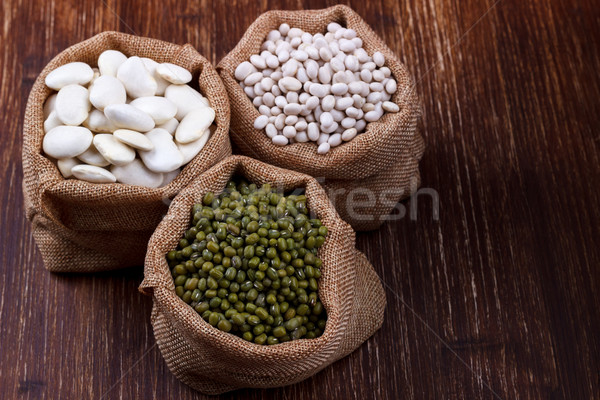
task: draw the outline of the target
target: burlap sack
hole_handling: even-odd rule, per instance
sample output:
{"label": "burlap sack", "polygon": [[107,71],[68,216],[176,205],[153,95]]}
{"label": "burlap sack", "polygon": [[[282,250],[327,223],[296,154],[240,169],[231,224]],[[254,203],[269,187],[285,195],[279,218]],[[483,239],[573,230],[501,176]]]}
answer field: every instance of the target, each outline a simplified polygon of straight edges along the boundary
{"label": "burlap sack", "polygon": [[[248,29],[239,43],[217,66],[229,96],[231,107],[231,137],[242,154],[285,168],[305,173],[317,178],[329,189],[355,189],[359,181],[361,190],[370,191],[376,198],[376,203],[358,218],[354,218],[343,199],[339,198],[334,203],[341,216],[357,230],[375,229],[381,225],[397,201],[410,195],[413,188],[406,182],[419,182],[418,162],[424,150],[424,143],[416,128],[417,119],[420,114],[420,108],[413,81],[407,69],[361,17],[347,6],[340,5],[321,10],[291,11],[272,11],[262,14]],[[282,147],[275,146],[262,130],[254,130],[253,123],[259,114],[234,77],[235,68],[253,54],[259,53],[261,45],[270,30],[276,29],[284,22],[312,33],[325,32],[327,24],[333,21],[354,29],[363,41],[363,46],[369,54],[380,50],[385,56],[386,62],[398,84],[398,90],[391,100],[400,106],[400,113],[388,113],[377,122],[368,124],[367,131],[350,142],[333,149],[327,155],[317,155],[315,143],[298,143]],[[388,195],[382,198],[381,188],[391,188],[402,194],[390,199]]]}
{"label": "burlap sack", "polygon": [[[104,32],[68,48],[56,56],[43,70],[34,84],[29,97],[24,119],[23,158],[24,183],[23,188],[27,218],[32,221],[34,236],[47,269],[56,272],[93,272],[143,264],[148,239],[166,212],[168,201],[200,174],[232,153],[228,135],[230,114],[228,100],[221,81],[213,66],[189,44],[182,46],[153,39],[134,36],[116,32]],[[95,67],[99,55],[106,49],[116,49],[129,56],[135,55],[152,58],[158,62],[169,62],[177,64],[191,71],[200,90],[210,101],[216,113],[216,130],[199,155],[186,166],[175,180],[165,187],[155,189],[123,184],[95,184],[73,179],[64,179],[54,164],[42,154],[43,126],[43,104],[52,91],[44,85],[44,80],[48,73],[61,65],[75,61],[83,61]]]}
{"label": "burlap sack", "polygon": [[[210,169],[193,182],[174,199],[167,214],[150,239],[145,265],[145,276],[140,288],[141,292],[154,295],[151,319],[157,343],[171,371],[181,380],[193,388],[207,394],[216,394],[244,387],[263,388],[287,385],[303,380],[350,353],[375,332],[382,324],[385,305],[385,294],[377,275],[364,255],[355,249],[355,236],[351,227],[340,218],[324,191],[314,179],[304,174],[279,168],[242,156],[232,156]],[[329,228],[329,235],[320,253],[323,263],[319,294],[327,312],[327,323],[323,336],[310,340],[303,339],[271,346],[257,345],[212,327],[191,307],[177,297],[173,280],[165,256],[168,251],[175,248],[184,231],[190,226],[190,210],[208,191],[221,192],[228,180],[234,175],[242,176],[257,184],[269,183],[287,190],[304,186],[309,208]]]}

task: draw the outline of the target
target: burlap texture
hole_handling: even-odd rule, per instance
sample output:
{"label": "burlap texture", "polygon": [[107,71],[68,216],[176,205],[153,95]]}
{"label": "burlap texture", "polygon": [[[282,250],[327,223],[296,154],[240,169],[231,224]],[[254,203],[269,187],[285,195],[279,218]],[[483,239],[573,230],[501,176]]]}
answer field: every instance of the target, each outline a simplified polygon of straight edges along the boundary
{"label": "burlap texture", "polygon": [[[343,200],[334,202],[341,216],[357,230],[371,230],[380,226],[397,201],[411,194],[411,187],[407,182],[419,182],[418,163],[424,151],[424,143],[417,130],[416,123],[421,111],[413,81],[407,69],[361,17],[347,6],[338,5],[322,10],[285,11],[270,11],[263,14],[251,25],[235,48],[218,64],[217,68],[229,95],[231,107],[231,137],[242,154],[285,168],[305,173],[317,178],[328,188],[339,189],[355,188],[358,181],[365,183],[362,188],[372,191],[376,198],[381,198],[381,187],[392,187],[403,195],[396,197],[394,202],[378,200],[370,210],[370,215],[354,218]],[[398,89],[391,100],[400,106],[400,113],[387,113],[377,122],[368,124],[366,131],[351,141],[335,148],[325,155],[316,154],[316,143],[297,143],[281,147],[274,145],[264,132],[253,127],[253,122],[260,115],[234,77],[235,68],[253,54],[257,54],[269,31],[277,28],[284,22],[312,33],[325,32],[327,24],[333,21],[355,30],[363,41],[363,47],[370,54],[378,50],[385,55],[386,62],[398,84]]]}
{"label": "burlap texture", "polygon": [[[272,166],[244,156],[232,156],[212,168],[195,180],[174,199],[167,214],[150,239],[145,264],[145,277],[139,289],[144,293],[153,295],[153,307],[151,319],[157,343],[171,371],[181,380],[193,388],[207,394],[216,394],[244,387],[263,388],[289,385],[305,379],[353,351],[382,325],[385,305],[385,293],[372,266],[363,255],[355,249],[355,236],[351,227],[340,218],[321,186],[311,176]],[[287,190],[304,186],[309,209],[329,228],[329,234],[319,254],[323,261],[319,295],[327,311],[327,324],[323,335],[317,339],[292,341],[272,346],[257,345],[212,327],[191,307],[177,297],[173,280],[165,256],[168,251],[174,249],[190,223],[190,209],[209,191],[220,193],[231,176],[242,176],[257,184],[269,183]]]}
{"label": "burlap texture", "polygon": [[[24,182],[23,187],[27,218],[32,221],[33,234],[47,269],[54,272],[94,272],[143,264],[148,239],[167,210],[168,201],[200,174],[232,153],[228,135],[230,114],[228,99],[221,81],[213,66],[189,44],[183,46],[148,38],[139,37],[117,32],[104,32],[68,48],[56,56],[44,69],[36,80],[30,93],[24,118],[23,159]],[[96,184],[74,179],[64,179],[54,164],[42,154],[43,126],[43,104],[52,91],[44,85],[44,80],[49,72],[66,63],[80,60],[96,67],[98,56],[106,49],[118,50],[129,56],[149,57],[159,62],[171,62],[192,71],[194,85],[208,98],[216,113],[215,123],[218,127],[199,155],[186,166],[175,180],[165,187],[156,189],[122,184]]]}

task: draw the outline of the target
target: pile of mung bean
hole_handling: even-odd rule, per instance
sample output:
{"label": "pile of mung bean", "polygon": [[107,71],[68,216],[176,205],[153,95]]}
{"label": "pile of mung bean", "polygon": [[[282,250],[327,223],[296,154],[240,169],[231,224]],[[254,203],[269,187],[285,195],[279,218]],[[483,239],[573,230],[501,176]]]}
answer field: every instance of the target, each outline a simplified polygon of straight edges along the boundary
{"label": "pile of mung bean", "polygon": [[303,338],[315,338],[323,334],[327,315],[318,295],[318,281],[321,275],[322,262],[318,255],[318,250],[326,240],[328,231],[319,219],[310,218],[305,195],[284,195],[265,183],[261,188],[243,181],[230,181],[223,192],[217,196],[210,192],[205,194],[201,202],[192,207],[192,225],[185,233],[176,250],[168,252],[167,259],[175,283],[176,293],[182,300],[191,306],[212,326],[258,344],[270,345]]}

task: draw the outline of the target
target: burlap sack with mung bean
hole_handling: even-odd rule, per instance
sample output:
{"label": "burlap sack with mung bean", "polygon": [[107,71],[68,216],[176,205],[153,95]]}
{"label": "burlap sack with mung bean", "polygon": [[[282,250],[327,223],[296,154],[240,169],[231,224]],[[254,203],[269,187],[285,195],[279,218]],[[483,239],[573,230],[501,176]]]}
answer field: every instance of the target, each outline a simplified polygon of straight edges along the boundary
{"label": "burlap sack with mung bean", "polygon": [[[24,119],[23,158],[24,183],[23,188],[27,218],[32,221],[33,234],[47,269],[54,272],[93,272],[143,264],[148,239],[167,210],[168,201],[200,174],[232,153],[228,133],[230,115],[228,99],[221,81],[213,66],[189,44],[183,46],[148,38],[139,37],[117,32],[104,32],[68,48],[51,60],[35,81],[29,97]],[[96,184],[74,179],[64,179],[53,162],[42,153],[42,141],[44,136],[43,104],[52,91],[45,86],[44,80],[49,72],[66,63],[80,60],[96,67],[99,54],[108,49],[118,50],[129,56],[149,57],[158,62],[172,62],[193,72],[192,85],[208,98],[216,113],[215,123],[218,127],[203,149],[182,171],[176,179],[166,186],[156,189],[124,184]]]}
{"label": "burlap sack with mung bean", "polygon": [[[289,11],[270,11],[263,14],[250,26],[237,46],[218,64],[217,68],[229,95],[231,107],[231,136],[236,146],[242,154],[285,168],[305,173],[319,179],[329,193],[345,191],[345,195],[331,196],[336,208],[342,217],[357,230],[371,230],[379,227],[398,201],[408,196],[417,188],[420,182],[418,163],[424,151],[424,143],[416,128],[420,108],[413,81],[407,69],[361,17],[347,6],[340,5],[321,10]],[[317,145],[313,143],[297,143],[281,147],[274,145],[263,130],[254,129],[253,122],[260,115],[235,78],[234,71],[241,62],[249,60],[251,55],[260,53],[260,48],[270,30],[277,29],[283,22],[311,33],[326,32],[327,24],[334,21],[343,26],[354,29],[363,41],[363,47],[371,56],[376,50],[385,54],[386,62],[398,84],[398,89],[391,100],[400,106],[400,113],[387,113],[377,122],[368,124],[366,131],[351,141],[334,148],[325,155],[316,154]],[[374,200],[363,204],[361,198],[365,195]]]}
{"label": "burlap sack with mung bean", "polygon": [[[217,394],[244,387],[263,388],[289,385],[305,379],[353,351],[382,325],[386,300],[381,283],[371,264],[355,247],[355,235],[351,227],[340,218],[324,191],[316,180],[307,175],[269,165],[247,157],[232,156],[210,169],[195,180],[174,199],[167,214],[150,239],[145,264],[144,279],[140,287],[141,292],[154,296],[151,319],[157,344],[171,371],[182,381],[193,388],[207,394]],[[166,258],[166,253],[174,248],[190,224],[192,206],[201,200],[206,192],[220,193],[232,176],[241,176],[258,185],[268,183],[285,190],[304,187],[308,208],[328,227],[329,233],[318,254],[323,260],[322,273],[319,283],[319,296],[327,312],[327,323],[323,335],[315,339],[303,339],[270,346],[258,345],[212,327],[191,307],[176,296],[174,283]]]}

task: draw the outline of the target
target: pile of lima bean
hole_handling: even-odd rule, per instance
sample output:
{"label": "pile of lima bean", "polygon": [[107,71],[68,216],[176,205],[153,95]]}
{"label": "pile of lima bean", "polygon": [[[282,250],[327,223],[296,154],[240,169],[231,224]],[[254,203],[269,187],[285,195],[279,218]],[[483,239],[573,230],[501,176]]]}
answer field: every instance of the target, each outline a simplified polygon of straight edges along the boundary
{"label": "pile of lima bean", "polygon": [[211,134],[215,112],[210,106],[208,99],[187,84],[192,80],[192,74],[184,68],[170,63],[158,63],[150,58],[128,57],[116,50],[105,50],[98,58],[98,69],[82,62],[72,62],[61,66],[49,73],[45,79],[46,86],[58,92],[49,97],[44,106],[44,130],[43,149],[46,155],[56,160],[57,166],[64,178],[73,177],[95,183],[110,183],[115,182],[157,188],[168,184],[180,173],[180,168],[192,160],[206,144]]}
{"label": "pile of lima bean", "polygon": [[327,315],[318,295],[318,280],[321,275],[322,262],[318,255],[318,250],[326,240],[328,231],[319,219],[310,218],[305,196],[293,194],[285,196],[279,193],[268,184],[258,187],[242,180],[229,182],[222,194],[216,196],[210,192],[204,195],[202,202],[192,207],[192,225],[185,233],[176,250],[168,252],[167,259],[176,286],[176,294],[192,307],[212,326],[258,344],[272,345],[302,338],[315,338],[323,334]]}

